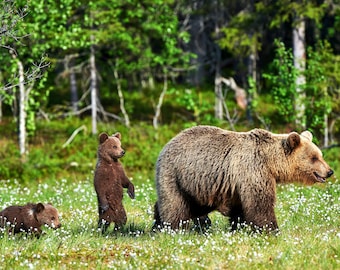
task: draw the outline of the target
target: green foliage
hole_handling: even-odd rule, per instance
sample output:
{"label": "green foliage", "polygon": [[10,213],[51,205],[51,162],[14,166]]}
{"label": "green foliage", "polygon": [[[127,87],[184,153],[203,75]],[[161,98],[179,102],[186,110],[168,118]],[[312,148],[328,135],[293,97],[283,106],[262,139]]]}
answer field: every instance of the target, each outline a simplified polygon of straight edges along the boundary
{"label": "green foliage", "polygon": [[319,131],[325,127],[325,123],[324,116],[330,114],[332,110],[332,93],[336,87],[336,81],[337,75],[331,73],[334,66],[334,56],[329,43],[325,42],[326,43],[319,42],[314,50],[310,46],[307,53],[308,57],[308,64],[305,75],[307,83],[306,84],[307,104],[309,104],[306,110],[308,124],[312,130]]}
{"label": "green foliage", "polygon": [[[249,110],[250,110],[252,114],[254,114],[261,123],[265,129],[269,129],[270,126],[272,122],[275,122],[272,111],[273,109],[271,105],[271,101],[267,101],[268,96],[264,95],[264,94],[260,97],[257,92],[256,82],[250,77],[248,77],[248,86],[249,84],[248,93],[251,101],[249,105],[247,106],[250,106]],[[274,115],[276,113],[275,109],[274,111]]]}
{"label": "green foliage", "polygon": [[263,77],[268,80],[272,93],[273,93],[274,101],[278,108],[278,112],[283,118],[286,123],[293,123],[295,119],[295,114],[294,101],[296,98],[296,86],[295,82],[298,75],[298,72],[294,66],[293,55],[291,49],[287,49],[283,43],[276,40],[275,42],[276,46],[275,55],[274,59],[270,67],[270,73],[263,73]]}
{"label": "green foliage", "polygon": [[177,88],[173,88],[168,91],[169,95],[174,97],[175,102],[181,107],[185,108],[185,109],[193,114],[192,120],[197,123],[213,121],[213,115],[211,112],[211,102],[207,97],[206,93],[192,89],[188,88],[182,89]]}
{"label": "green foliage", "polygon": [[[61,175],[75,179],[84,178],[92,178],[97,158],[98,138],[88,133],[91,128],[90,118],[85,121],[75,118],[68,118],[63,121],[54,120],[50,122],[39,121],[35,135],[30,141],[30,148],[29,159],[24,164],[20,159],[18,152],[18,148],[15,142],[16,138],[14,128],[0,143],[4,145],[0,150],[0,157],[7,161],[0,164],[0,179],[16,179],[23,183],[29,183],[33,181],[42,181],[47,178],[51,178],[56,179]],[[173,125],[171,129],[166,125],[161,126],[157,133],[151,125],[141,123],[130,129],[121,124],[103,123],[99,123],[98,128],[99,132],[107,132],[112,134],[118,131],[122,133],[122,144],[127,153],[122,160],[129,176],[136,177],[139,175],[146,175],[151,178],[154,173],[154,166],[159,152],[166,142],[175,135],[175,132],[183,129],[180,124],[176,129]],[[83,125],[87,128],[79,133],[69,145],[62,147],[75,130]]]}
{"label": "green foliage", "polygon": [[311,0],[294,1],[285,0],[275,1],[275,3],[265,4],[267,3],[261,2],[256,4],[258,10],[267,14],[271,14],[275,15],[271,17],[269,28],[278,28],[282,26],[282,23],[289,22],[296,16],[300,16],[312,20],[320,29],[321,25],[322,19],[326,12],[329,7],[326,2],[323,3],[319,1]]}
{"label": "green foliage", "polygon": [[[319,42],[315,48],[308,47],[307,52],[307,66],[304,75],[307,81],[303,86],[306,95],[303,101],[306,108],[307,126],[316,134],[324,134],[323,128],[326,126],[325,115],[330,115],[332,110],[336,110],[337,102],[339,80],[338,76],[339,68],[339,58],[334,55],[328,42]],[[294,66],[293,59],[293,55],[290,49],[286,49],[283,43],[276,41],[277,47],[275,57],[272,63],[270,73],[264,73],[263,76],[268,82],[273,94],[275,103],[278,108],[278,113],[282,116],[286,123],[293,123],[295,118],[294,101],[296,98],[295,81],[298,75],[298,71]]]}

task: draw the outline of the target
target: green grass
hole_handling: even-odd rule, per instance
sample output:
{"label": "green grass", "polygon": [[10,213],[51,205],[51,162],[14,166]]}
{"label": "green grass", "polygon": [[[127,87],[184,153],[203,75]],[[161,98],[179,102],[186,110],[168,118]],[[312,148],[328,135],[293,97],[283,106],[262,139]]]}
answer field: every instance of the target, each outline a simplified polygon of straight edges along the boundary
{"label": "green grass", "polygon": [[[319,184],[309,187],[294,185],[278,186],[276,212],[280,229],[280,235],[253,234],[246,231],[230,232],[228,219],[217,213],[211,213],[212,228],[203,234],[191,231],[167,232],[153,233],[151,229],[153,222],[153,207],[156,197],[154,178],[154,165],[159,152],[165,143],[189,123],[164,125],[157,131],[144,123],[135,124],[129,129],[117,123],[100,123],[98,127],[99,132],[104,131],[111,133],[118,131],[122,132],[122,143],[127,153],[122,162],[136,189],[136,199],[132,200],[125,194],[124,203],[128,216],[128,223],[122,231],[113,232],[113,225],[104,236],[97,231],[97,201],[93,185],[93,170],[95,165],[98,141],[97,137],[90,134],[91,127],[88,119],[70,118],[62,121],[40,122],[36,136],[30,140],[28,161],[23,165],[18,155],[15,131],[10,125],[3,125],[0,130],[0,180],[0,201],[0,209],[15,204],[24,204],[28,202],[51,202],[61,213],[62,228],[55,230],[43,228],[45,234],[38,239],[22,235],[10,236],[0,232],[0,269],[309,269],[339,269],[340,261],[340,181],[335,177],[340,174],[339,149],[335,148],[324,151],[325,159],[335,171],[335,175],[325,184]],[[81,125],[86,125],[87,129],[78,134],[69,146],[61,148],[73,131]],[[222,122],[219,126],[227,128]]]}
{"label": "green grass", "polygon": [[153,180],[140,178],[131,180],[136,184],[136,199],[132,200],[124,195],[124,203],[128,216],[128,223],[122,231],[114,233],[112,225],[108,233],[102,235],[96,230],[97,216],[97,202],[91,179],[76,182],[69,179],[26,185],[22,185],[17,181],[3,181],[0,190],[1,197],[0,204],[6,206],[13,204],[23,204],[29,201],[50,202],[60,210],[63,227],[58,230],[44,228],[45,233],[40,239],[31,238],[24,235],[9,236],[5,233],[0,234],[0,269],[78,269],[82,268],[97,269],[261,269],[337,269],[340,264],[340,183],[337,179],[322,185],[307,187],[288,185],[278,187],[278,198],[276,211],[281,231],[278,236],[250,233],[246,231],[230,232],[228,220],[218,213],[211,214],[212,228],[203,234],[190,231],[152,233],[151,228],[153,221],[153,204],[155,200],[155,190]]}

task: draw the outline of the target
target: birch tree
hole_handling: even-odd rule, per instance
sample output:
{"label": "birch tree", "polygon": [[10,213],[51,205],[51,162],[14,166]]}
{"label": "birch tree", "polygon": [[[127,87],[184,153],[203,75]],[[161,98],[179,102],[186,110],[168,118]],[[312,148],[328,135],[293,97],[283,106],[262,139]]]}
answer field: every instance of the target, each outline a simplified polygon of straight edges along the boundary
{"label": "birch tree", "polygon": [[[12,74],[8,74],[10,78],[6,78],[7,84],[3,87],[2,91],[5,101],[10,104],[17,103],[18,111],[16,116],[15,114],[18,126],[18,135],[19,151],[23,161],[25,161],[28,152],[27,143],[27,128],[34,131],[35,127],[34,110],[35,110],[34,105],[37,105],[40,94],[34,87],[36,82],[42,78],[44,69],[50,64],[42,58],[37,64],[32,63],[32,58],[34,58],[34,53],[29,57],[26,64],[28,68],[24,67],[25,63],[19,58],[19,53],[23,55],[27,54],[27,49],[23,45],[28,41],[29,36],[22,32],[21,24],[23,24],[23,20],[26,15],[26,6],[22,8],[17,7],[14,1],[6,1],[2,3],[3,12],[10,12],[9,14],[5,13],[0,13],[0,17],[2,18],[2,24],[0,38],[2,48],[7,49],[8,54],[1,54],[2,56],[0,60],[6,61],[17,67],[17,71]],[[18,99],[16,99],[16,88],[19,88]],[[6,59],[6,55],[11,57]]]}
{"label": "birch tree", "polygon": [[293,46],[294,66],[297,71],[298,76],[297,76],[295,84],[296,84],[296,93],[297,93],[295,102],[296,120],[295,118],[296,126],[300,129],[306,129],[306,118],[305,111],[306,107],[305,104],[306,98],[306,94],[304,88],[306,81],[304,73],[306,66],[306,56],[305,27],[305,21],[303,16],[297,14],[294,21],[293,34]]}
{"label": "birch tree", "polygon": [[95,60],[95,54],[94,45],[91,45],[90,62],[90,70],[91,78],[90,83],[91,103],[91,108],[92,130],[92,134],[97,134],[97,101],[98,97],[97,92],[97,78]]}

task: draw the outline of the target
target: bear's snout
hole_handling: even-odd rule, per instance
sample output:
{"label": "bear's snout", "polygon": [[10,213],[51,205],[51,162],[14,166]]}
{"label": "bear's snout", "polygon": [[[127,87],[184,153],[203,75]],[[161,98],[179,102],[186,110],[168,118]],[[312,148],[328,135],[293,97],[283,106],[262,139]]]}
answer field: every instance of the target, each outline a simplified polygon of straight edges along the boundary
{"label": "bear's snout", "polygon": [[61,227],[61,223],[57,224],[55,224],[53,223],[51,227],[54,229],[57,229]]}
{"label": "bear's snout", "polygon": [[125,155],[125,151],[123,149],[121,152],[121,156],[124,156]]}
{"label": "bear's snout", "polygon": [[327,178],[328,178],[333,175],[334,171],[330,169],[327,174]]}

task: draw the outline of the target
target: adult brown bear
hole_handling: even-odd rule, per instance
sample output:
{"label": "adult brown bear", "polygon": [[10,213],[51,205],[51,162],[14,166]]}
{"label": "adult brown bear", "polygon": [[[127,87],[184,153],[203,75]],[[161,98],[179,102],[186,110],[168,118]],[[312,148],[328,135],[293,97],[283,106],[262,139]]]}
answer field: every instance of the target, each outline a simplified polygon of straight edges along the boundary
{"label": "adult brown bear", "polygon": [[158,158],[156,166],[156,183],[158,200],[155,206],[155,221],[154,228],[159,228],[166,225],[174,229],[182,227],[188,220],[193,219],[196,224],[204,222],[210,223],[207,214],[214,210],[218,210],[224,215],[229,217],[233,229],[237,229],[238,224],[251,224],[255,229],[276,230],[278,226],[274,211],[276,196],[276,183],[283,183],[298,182],[308,184],[319,182],[325,182],[326,178],[331,176],[333,172],[323,158],[320,150],[312,141],[312,135],[309,131],[305,131],[300,134],[294,132],[287,134],[274,134],[265,130],[255,129],[248,132],[233,132],[210,126],[197,126],[183,131],[166,144]]}

